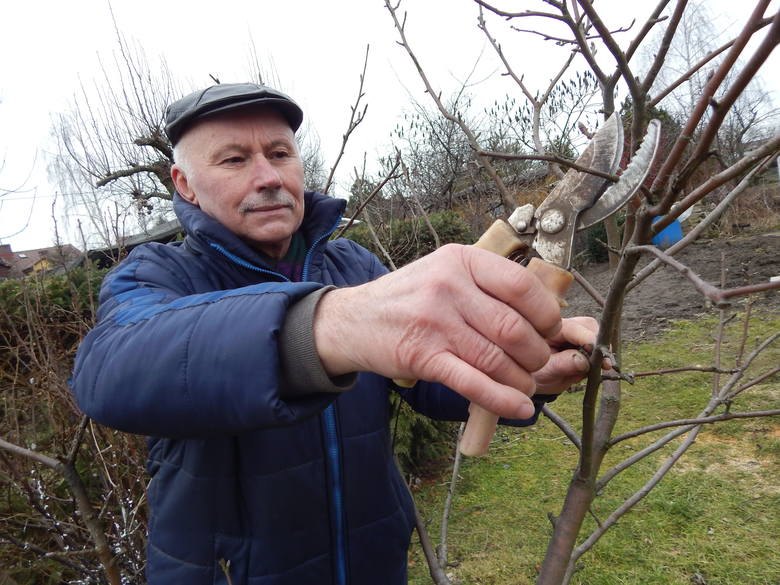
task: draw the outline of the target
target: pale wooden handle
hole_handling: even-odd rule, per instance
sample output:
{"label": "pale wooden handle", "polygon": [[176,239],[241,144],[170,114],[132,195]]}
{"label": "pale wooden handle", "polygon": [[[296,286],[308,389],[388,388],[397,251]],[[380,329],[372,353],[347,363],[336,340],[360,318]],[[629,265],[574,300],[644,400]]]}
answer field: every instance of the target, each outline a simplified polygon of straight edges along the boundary
{"label": "pale wooden handle", "polygon": [[461,454],[468,456],[481,456],[486,454],[490,443],[495,433],[499,417],[493,413],[483,408],[477,404],[473,403],[469,406],[469,417],[467,421],[458,447]]}
{"label": "pale wooden handle", "polygon": [[[485,455],[496,429],[498,416],[473,403],[469,409],[469,417],[458,448],[462,454],[468,456],[478,456]],[[573,281],[573,274],[557,266],[544,261],[538,258],[532,258],[528,265],[528,270],[532,272],[542,281],[546,288],[556,295],[561,306],[567,306],[563,298]]]}
{"label": "pale wooden handle", "polygon": [[[498,219],[494,222],[482,235],[474,245],[475,247],[494,252],[505,257],[519,249],[528,245],[518,237],[516,232],[506,221]],[[411,379],[394,379],[394,382],[399,386],[406,388],[411,388],[416,384],[417,380]]]}
{"label": "pale wooden handle", "polygon": [[542,282],[548,290],[555,294],[561,307],[567,307],[564,297],[573,282],[574,277],[572,273],[560,267],[540,259],[541,258],[532,258],[527,266],[528,270],[535,274]]}

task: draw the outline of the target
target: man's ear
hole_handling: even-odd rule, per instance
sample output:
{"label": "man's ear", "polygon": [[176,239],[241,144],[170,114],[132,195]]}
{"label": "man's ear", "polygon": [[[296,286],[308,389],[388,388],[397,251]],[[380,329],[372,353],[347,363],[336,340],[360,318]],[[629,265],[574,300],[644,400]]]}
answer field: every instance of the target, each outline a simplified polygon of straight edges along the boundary
{"label": "man's ear", "polygon": [[199,206],[196,194],[190,187],[186,174],[182,168],[175,164],[171,168],[171,176],[176,190],[183,199],[197,206]]}

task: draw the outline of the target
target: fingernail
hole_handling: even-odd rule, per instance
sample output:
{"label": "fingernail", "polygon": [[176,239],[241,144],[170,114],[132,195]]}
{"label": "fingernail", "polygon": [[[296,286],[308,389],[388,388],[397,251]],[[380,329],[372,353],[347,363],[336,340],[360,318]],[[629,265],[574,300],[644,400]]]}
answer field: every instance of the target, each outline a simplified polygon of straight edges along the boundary
{"label": "fingernail", "polygon": [[516,412],[516,418],[522,420],[531,418],[535,413],[535,407],[531,404],[523,404]]}
{"label": "fingernail", "polygon": [[577,369],[582,372],[587,372],[590,366],[589,361],[581,354],[575,353],[573,357]]}

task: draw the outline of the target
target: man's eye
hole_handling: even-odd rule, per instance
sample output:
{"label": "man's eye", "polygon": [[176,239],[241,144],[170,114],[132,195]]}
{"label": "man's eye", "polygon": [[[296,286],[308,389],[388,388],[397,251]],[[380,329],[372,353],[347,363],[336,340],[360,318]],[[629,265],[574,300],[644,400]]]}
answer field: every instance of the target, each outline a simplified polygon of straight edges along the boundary
{"label": "man's eye", "polygon": [[244,161],[244,157],[238,156],[232,156],[226,158],[222,160],[222,163],[227,164],[236,164],[240,163]]}
{"label": "man's eye", "polygon": [[276,150],[278,151],[273,151],[270,155],[271,158],[277,159],[281,159],[286,158],[290,156],[289,151],[285,150]]}

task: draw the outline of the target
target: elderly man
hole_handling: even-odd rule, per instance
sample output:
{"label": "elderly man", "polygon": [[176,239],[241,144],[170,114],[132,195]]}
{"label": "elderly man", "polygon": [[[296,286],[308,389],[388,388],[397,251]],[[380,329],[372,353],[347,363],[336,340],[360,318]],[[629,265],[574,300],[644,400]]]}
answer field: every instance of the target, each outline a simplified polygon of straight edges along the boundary
{"label": "elderly man", "polygon": [[[561,320],[555,298],[523,267],[473,247],[448,246],[390,275],[372,254],[347,239],[328,240],[340,220],[345,202],[303,190],[303,166],[294,135],[304,116],[293,100],[276,90],[253,84],[223,84],[186,96],[168,108],[166,130],[174,148],[175,210],[188,236],[183,242],[139,247],[103,281],[97,327],[82,342],[71,385],[83,411],[105,425],[150,436],[148,501],[150,505],[147,575],[150,584],[398,585],[406,582],[406,555],[413,523],[412,503],[393,462],[388,427],[388,392],[397,391],[418,411],[440,419],[465,420],[470,399],[522,425],[534,422],[544,394],[555,394],[582,377],[588,362],[574,350],[555,350],[556,345],[592,343],[595,327],[593,320]],[[394,386],[391,378],[421,379],[412,390]]]}

